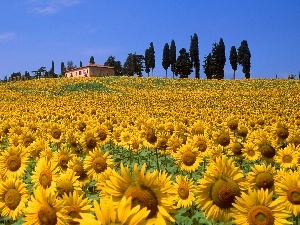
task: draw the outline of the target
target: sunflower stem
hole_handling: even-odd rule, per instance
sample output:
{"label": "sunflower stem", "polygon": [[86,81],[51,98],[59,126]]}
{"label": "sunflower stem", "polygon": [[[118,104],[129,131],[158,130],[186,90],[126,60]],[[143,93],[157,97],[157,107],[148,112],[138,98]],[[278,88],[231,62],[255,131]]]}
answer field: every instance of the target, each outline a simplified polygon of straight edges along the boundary
{"label": "sunflower stem", "polygon": [[158,157],[158,153],[157,148],[155,148],[156,154],[157,167],[158,171],[160,170],[159,165]]}
{"label": "sunflower stem", "polygon": [[294,216],[295,224],[296,225],[298,225],[298,216]]}

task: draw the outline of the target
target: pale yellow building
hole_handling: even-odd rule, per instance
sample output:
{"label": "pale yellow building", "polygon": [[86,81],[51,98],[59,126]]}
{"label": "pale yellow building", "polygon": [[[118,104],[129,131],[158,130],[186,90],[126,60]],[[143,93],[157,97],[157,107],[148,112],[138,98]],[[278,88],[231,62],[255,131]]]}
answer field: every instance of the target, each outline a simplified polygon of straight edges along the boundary
{"label": "pale yellow building", "polygon": [[96,64],[88,64],[87,66],[75,68],[76,69],[66,70],[65,75],[65,77],[92,77],[109,76],[113,76],[114,74],[114,67],[112,67]]}

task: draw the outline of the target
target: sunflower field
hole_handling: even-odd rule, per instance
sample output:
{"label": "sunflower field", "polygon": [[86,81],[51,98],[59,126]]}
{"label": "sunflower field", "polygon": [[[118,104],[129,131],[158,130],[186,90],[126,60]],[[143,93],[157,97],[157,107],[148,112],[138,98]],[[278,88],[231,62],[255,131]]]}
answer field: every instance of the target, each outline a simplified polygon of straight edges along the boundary
{"label": "sunflower field", "polygon": [[200,225],[233,224],[266,225],[300,224],[300,108],[300,82],[296,80],[268,80],[264,79],[242,80],[213,80],[124,77],[42,79],[0,84],[0,144],[1,148],[0,157],[0,224],[52,225],[101,224],[148,225],[153,224]]}

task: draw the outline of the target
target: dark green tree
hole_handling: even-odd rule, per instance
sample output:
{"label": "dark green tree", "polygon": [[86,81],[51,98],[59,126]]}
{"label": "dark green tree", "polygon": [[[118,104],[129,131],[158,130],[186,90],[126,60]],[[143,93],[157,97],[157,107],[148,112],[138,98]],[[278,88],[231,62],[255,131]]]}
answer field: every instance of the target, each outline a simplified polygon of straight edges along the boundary
{"label": "dark green tree", "polygon": [[117,75],[121,75],[122,73],[122,66],[120,61],[116,61],[114,56],[109,56],[107,60],[104,64],[105,66],[114,67],[114,74]]}
{"label": "dark green tree", "polygon": [[213,74],[213,78],[218,79],[224,79],[224,68],[226,60],[225,51],[225,46],[222,38],[220,38],[220,40],[218,44],[216,43],[213,44],[212,54],[213,68],[214,72]]}
{"label": "dark green tree", "polygon": [[195,72],[195,78],[200,78],[200,67],[199,50],[198,37],[196,33],[195,32],[193,36],[191,36],[190,50],[190,54],[191,60],[192,61]]}
{"label": "dark green tree", "polygon": [[119,76],[122,75],[122,66],[120,61],[116,61],[114,69],[115,75]]}
{"label": "dark green tree", "polygon": [[77,68],[76,64],[75,66],[72,60],[71,60],[67,62],[67,70],[71,70]]}
{"label": "dark green tree", "polygon": [[80,66],[78,67],[82,67],[82,61],[80,61]]}
{"label": "dark green tree", "polygon": [[214,71],[213,64],[212,56],[210,52],[208,55],[203,58],[206,59],[202,62],[204,63],[203,66],[204,72],[206,75],[207,79],[212,79]]}
{"label": "dark green tree", "polygon": [[125,63],[124,64],[122,73],[123,75],[134,76],[134,74],[136,74],[141,77],[144,66],[143,64],[145,63],[144,60],[144,56],[142,55],[140,55],[129,53]]}
{"label": "dark green tree", "polygon": [[91,56],[89,62],[91,64],[95,64],[95,61],[93,56]]}
{"label": "dark green tree", "polygon": [[24,78],[25,76],[25,80],[29,80],[30,78],[30,73],[27,71],[25,71]]}
{"label": "dark green tree", "polygon": [[170,52],[169,45],[167,42],[164,46],[163,50],[162,65],[163,67],[166,71],[166,79],[167,77],[167,71],[170,66]]}
{"label": "dark green tree", "polygon": [[188,77],[193,71],[192,69],[193,65],[191,61],[189,53],[187,52],[185,48],[183,48],[179,51],[179,55],[176,62],[175,66],[176,70],[175,74],[177,75],[178,73],[180,76],[180,78],[188,78]]}
{"label": "dark green tree", "polygon": [[174,75],[176,71],[175,65],[176,63],[176,48],[175,41],[172,39],[170,46],[170,52],[169,61],[171,66],[171,70],[173,73],[173,78],[174,80]]}
{"label": "dark green tree", "polygon": [[238,62],[243,68],[242,70],[245,75],[245,78],[248,79],[250,78],[250,70],[251,64],[250,60],[251,58],[251,54],[249,49],[248,44],[246,40],[243,40],[241,43],[240,47],[238,49]]}
{"label": "dark green tree", "polygon": [[235,79],[235,73],[237,69],[237,64],[238,64],[237,60],[238,60],[236,48],[235,46],[232,46],[230,51],[230,55],[229,58],[231,66],[234,72],[233,75],[233,79]]}
{"label": "dark green tree", "polygon": [[149,54],[148,60],[149,60],[148,64],[149,62],[149,68],[150,66],[152,73],[152,77],[153,75],[153,70],[155,67],[155,52],[153,42],[150,43],[149,51],[150,49]]}
{"label": "dark green tree", "polygon": [[65,74],[66,68],[63,61],[62,63],[61,61],[61,76],[63,76],[64,78]]}
{"label": "dark green tree", "polygon": [[149,59],[150,49],[149,48],[145,50],[145,71],[147,74],[149,78],[150,68],[150,63]]}

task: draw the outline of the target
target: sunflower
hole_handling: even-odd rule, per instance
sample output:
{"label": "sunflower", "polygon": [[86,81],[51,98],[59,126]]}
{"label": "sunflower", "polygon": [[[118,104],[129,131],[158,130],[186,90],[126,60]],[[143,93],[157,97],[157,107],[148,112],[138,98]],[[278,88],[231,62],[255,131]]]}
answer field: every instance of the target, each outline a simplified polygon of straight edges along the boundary
{"label": "sunflower", "polygon": [[113,169],[109,167],[103,172],[101,173],[97,176],[96,190],[100,191],[99,192],[100,197],[101,195],[101,191],[102,193],[103,188],[105,185],[107,180],[109,180],[111,175],[112,175],[113,171]]}
{"label": "sunflower", "polygon": [[68,167],[68,163],[74,156],[70,150],[69,148],[64,145],[62,145],[59,150],[53,153],[53,155],[52,160],[56,163],[57,163],[59,167],[62,171],[66,171]]}
{"label": "sunflower", "polygon": [[84,168],[87,172],[88,177],[92,179],[97,180],[97,177],[107,169],[108,167],[113,168],[114,166],[113,160],[111,154],[110,156],[109,152],[103,153],[101,149],[99,148],[98,148],[93,151],[90,151],[89,153],[84,160]]}
{"label": "sunflower", "polygon": [[79,196],[77,192],[73,192],[68,195],[66,193],[63,195],[63,199],[64,203],[65,214],[68,218],[69,219],[68,224],[73,225],[79,224],[77,223],[79,222],[75,222],[74,219],[82,219],[82,214],[83,216],[86,214],[90,215],[92,211],[91,207],[93,206],[89,205],[89,199],[86,198],[82,195]]}
{"label": "sunflower", "polygon": [[204,135],[204,133],[207,128],[205,123],[201,120],[197,120],[197,122],[196,120],[192,126],[190,126],[189,131],[190,134],[193,135]]}
{"label": "sunflower", "polygon": [[80,183],[78,180],[78,176],[76,176],[76,172],[70,169],[67,169],[65,173],[60,174],[56,181],[56,186],[57,194],[59,197],[63,197],[64,192],[65,193],[68,195],[70,193],[78,192],[78,194],[80,194],[82,193],[82,189],[81,188]]}
{"label": "sunflower", "polygon": [[111,134],[107,127],[104,125],[98,125],[94,128],[94,132],[99,141],[99,145],[103,145],[107,144],[110,140],[111,136]]}
{"label": "sunflower", "polygon": [[273,137],[277,139],[277,143],[280,144],[284,143],[284,142],[289,136],[289,132],[290,134],[288,126],[285,123],[281,122],[277,122],[271,126],[271,132],[273,133]]}
{"label": "sunflower", "polygon": [[227,159],[225,155],[220,157],[216,158],[216,161],[211,161],[203,177],[198,182],[195,193],[196,197],[196,203],[201,209],[205,214],[207,219],[215,221],[222,221],[226,224],[230,219],[230,215],[233,203],[236,196],[240,196],[240,184],[244,181],[242,169],[235,167],[233,159]]}
{"label": "sunflower", "polygon": [[203,158],[197,148],[194,147],[190,144],[187,143],[183,145],[180,148],[174,156],[175,160],[176,160],[175,163],[178,164],[181,169],[181,170],[191,172],[193,172],[198,168],[200,164],[203,160]]}
{"label": "sunflower", "polygon": [[19,145],[19,135],[14,133],[13,133],[9,135],[8,138],[10,145],[16,147]]}
{"label": "sunflower", "polygon": [[175,179],[176,181],[176,183],[174,185],[174,193],[176,197],[175,202],[177,202],[177,208],[182,208],[180,207],[187,208],[192,207],[193,201],[195,201],[194,193],[195,191],[195,187],[193,183],[193,179],[190,179],[181,175],[177,175]]}
{"label": "sunflower", "polygon": [[275,182],[275,194],[279,195],[278,200],[282,205],[286,206],[286,209],[289,211],[296,217],[300,215],[300,174],[298,171],[290,172],[284,172],[280,180],[281,181]]}
{"label": "sunflower", "polygon": [[15,147],[11,146],[6,149],[6,150],[1,152],[0,161],[0,172],[1,176],[7,178],[11,177],[13,178],[17,178],[21,177],[24,173],[26,169],[28,161],[29,161],[29,153],[26,148],[22,147],[24,146],[19,146]]}
{"label": "sunflower", "polygon": [[171,192],[173,186],[168,182],[163,181],[162,178],[168,179],[168,177],[160,176],[161,180],[157,183],[158,176],[159,174],[157,170],[150,172],[145,173],[146,167],[145,163],[139,171],[136,163],[134,166],[134,170],[135,180],[131,175],[128,167],[125,168],[121,162],[121,175],[114,171],[110,177],[106,182],[103,188],[101,196],[102,197],[106,198],[112,195],[114,200],[119,201],[125,196],[127,198],[132,197],[132,202],[133,206],[139,205],[143,208],[147,208],[150,212],[146,219],[152,220],[152,224],[162,224],[167,222],[165,221],[175,222],[174,218],[168,213],[175,213],[174,206],[174,198]]}
{"label": "sunflower", "polygon": [[243,156],[248,160],[253,161],[257,160],[261,158],[261,154],[258,150],[258,148],[254,143],[250,143],[248,142],[244,144],[242,150]]}
{"label": "sunflower", "polygon": [[269,165],[261,164],[263,165],[255,165],[251,168],[251,172],[248,173],[246,177],[246,181],[243,183],[242,187],[245,191],[250,188],[253,189],[260,190],[261,188],[265,190],[266,189],[271,190],[269,191],[274,191],[274,187],[275,178],[277,175],[276,168]]}
{"label": "sunflower", "polygon": [[68,168],[73,170],[74,171],[76,176],[78,176],[78,180],[80,183],[81,187],[85,186],[86,184],[90,182],[90,180],[88,178],[87,173],[84,168],[83,160],[80,158],[76,156],[74,156],[68,163]]}
{"label": "sunflower", "polygon": [[195,135],[191,137],[193,138],[188,138],[187,141],[187,143],[189,143],[195,148],[197,148],[201,155],[206,156],[208,156],[209,149],[211,149],[212,145],[212,144],[207,135]]}
{"label": "sunflower", "polygon": [[29,197],[27,187],[26,189],[26,184],[22,182],[22,181],[15,178],[9,178],[4,181],[1,182],[0,187],[0,202],[1,216],[9,216],[12,220],[16,220],[17,217],[22,215],[22,210],[24,209]]}
{"label": "sunflower", "polygon": [[174,132],[171,137],[168,140],[167,145],[167,149],[168,153],[172,155],[172,154],[176,153],[183,143],[183,139],[176,134]]}
{"label": "sunflower", "polygon": [[77,137],[81,136],[80,135],[75,133],[73,130],[74,129],[69,129],[68,131],[67,129],[66,136],[66,141],[67,145],[71,150],[73,152],[77,154],[80,152],[81,146]]}
{"label": "sunflower", "polygon": [[36,138],[34,133],[27,128],[25,129],[23,129],[23,131],[21,135],[19,136],[19,140],[20,144],[24,146],[26,148],[32,144],[35,140]]}
{"label": "sunflower", "polygon": [[39,138],[38,138],[28,147],[28,151],[30,152],[31,159],[32,158],[36,160],[40,157],[42,157],[41,154],[41,152],[45,151],[46,152],[52,151],[52,150],[49,146],[45,139]]}
{"label": "sunflower", "polygon": [[219,130],[213,132],[212,136],[214,141],[216,145],[222,145],[220,146],[225,147],[229,145],[231,141],[234,137],[230,130],[226,129],[227,128],[223,128]]}
{"label": "sunflower", "polygon": [[90,152],[88,151],[93,151],[99,144],[99,138],[98,138],[96,133],[92,130],[87,130],[82,134],[80,139],[80,143],[83,148],[83,152],[86,153]]}
{"label": "sunflower", "polygon": [[280,202],[278,199],[272,201],[273,193],[267,189],[253,190],[249,189],[248,194],[244,192],[241,195],[241,197],[236,197],[235,203],[232,204],[234,208],[231,215],[234,219],[233,222],[234,224],[257,225],[274,225],[272,224],[280,225],[293,224],[286,219],[290,217],[290,214]]}
{"label": "sunflower", "polygon": [[237,132],[238,127],[239,123],[238,117],[237,119],[235,116],[229,116],[229,117],[226,122],[227,127],[232,131],[235,132]]}
{"label": "sunflower", "polygon": [[295,146],[294,144],[289,144],[283,149],[278,150],[276,155],[275,158],[275,162],[279,163],[281,168],[294,168],[297,166],[300,150],[300,148]]}
{"label": "sunflower", "polygon": [[155,129],[156,128],[145,128],[147,129],[143,130],[142,129],[141,136],[143,140],[143,145],[146,147],[151,148],[155,148],[156,146],[157,139],[157,135]]}
{"label": "sunflower", "polygon": [[94,201],[94,210],[96,215],[96,219],[91,215],[84,214],[80,213],[81,219],[74,219],[82,225],[88,224],[99,225],[109,225],[113,224],[132,225],[146,225],[147,219],[148,214],[149,216],[150,211],[145,207],[141,209],[140,205],[132,206],[132,197],[127,198],[123,197],[120,201],[116,209],[115,210],[114,203],[111,197],[105,201],[106,200],[101,200],[99,205],[98,201]]}
{"label": "sunflower", "polygon": [[256,131],[252,133],[251,132],[251,137],[249,137],[249,140],[255,144],[258,148],[258,150],[261,154],[261,159],[266,161],[267,163],[271,163],[274,161],[274,157],[276,154],[276,150],[274,146],[276,146],[276,141],[274,144],[274,139],[272,139],[271,135],[265,130],[260,129]]}
{"label": "sunflower", "polygon": [[53,162],[52,160],[48,160],[48,159],[44,157],[39,159],[36,165],[30,180],[34,183],[34,188],[41,187],[44,189],[51,189],[54,193],[56,186],[56,180],[58,177],[59,168],[57,167],[57,163]]}
{"label": "sunflower", "polygon": [[287,139],[287,143],[289,144],[293,144],[297,147],[298,146],[300,146],[300,130],[299,128],[295,128],[290,130],[291,131],[289,137]]}
{"label": "sunflower", "polygon": [[121,133],[120,138],[121,142],[120,140],[120,145],[124,147],[124,148],[128,148],[131,144],[132,146],[132,142],[131,140],[133,135],[130,131],[126,130],[123,130]]}
{"label": "sunflower", "polygon": [[230,144],[228,147],[228,155],[234,156],[237,160],[242,160],[243,158],[243,153],[242,151],[243,147],[243,143],[238,139],[234,139]]}
{"label": "sunflower", "polygon": [[24,221],[25,219],[24,225],[66,225],[68,218],[65,216],[64,203],[62,199],[58,199],[56,195],[48,189],[44,189],[40,187],[34,190],[34,194],[28,203],[28,207],[23,210],[25,216]]}
{"label": "sunflower", "polygon": [[57,123],[51,123],[49,126],[47,133],[49,139],[51,143],[55,143],[56,144],[63,142],[65,140],[64,133],[63,125],[61,125]]}

